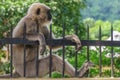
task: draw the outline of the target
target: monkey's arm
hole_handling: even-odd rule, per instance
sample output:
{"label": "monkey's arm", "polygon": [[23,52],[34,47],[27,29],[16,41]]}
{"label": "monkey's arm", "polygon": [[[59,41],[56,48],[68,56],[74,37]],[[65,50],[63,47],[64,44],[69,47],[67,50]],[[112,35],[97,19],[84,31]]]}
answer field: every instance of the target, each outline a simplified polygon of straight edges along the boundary
{"label": "monkey's arm", "polygon": [[[39,32],[38,34],[37,30],[37,26],[36,21],[32,20],[30,17],[26,17],[21,20],[23,21],[20,21],[16,28],[13,30],[13,37],[16,38],[23,38],[33,41],[38,41],[39,43],[39,53],[42,54],[43,54],[46,48],[46,45],[45,38],[42,32]],[[20,24],[22,25],[19,25]]]}
{"label": "monkey's arm", "polygon": [[[81,47],[81,43],[79,39],[76,35],[69,35],[65,36],[66,41],[67,40],[71,40],[69,41],[76,43],[77,49],[76,51],[79,51]],[[51,46],[49,45],[50,48],[55,49],[62,47],[63,46]],[[56,39],[54,38],[52,37],[52,39]],[[58,38],[61,39],[63,38]]]}
{"label": "monkey's arm", "polygon": [[33,41],[39,41],[39,53],[42,54],[43,54],[46,48],[46,44],[44,36],[42,33],[36,33],[32,34],[26,34],[26,39]]}
{"label": "monkey's arm", "polygon": [[[76,43],[77,47],[77,50],[75,51],[79,51],[81,47],[81,43],[79,39],[76,35],[68,35],[64,37],[66,38],[64,39],[69,40]],[[43,33],[45,37],[45,39],[50,39],[50,30],[46,27],[48,26],[45,27],[41,30],[43,30]],[[56,49],[62,47],[62,45],[60,46],[53,46],[47,45],[50,47],[48,48]],[[55,39],[54,34],[52,32],[51,38],[54,39]],[[63,38],[58,38],[61,39]]]}

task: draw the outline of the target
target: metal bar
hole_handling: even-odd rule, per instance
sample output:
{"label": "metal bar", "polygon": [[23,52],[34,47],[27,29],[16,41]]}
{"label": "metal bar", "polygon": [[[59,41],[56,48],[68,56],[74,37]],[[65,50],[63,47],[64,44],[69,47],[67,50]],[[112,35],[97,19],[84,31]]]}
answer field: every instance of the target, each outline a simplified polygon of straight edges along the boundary
{"label": "metal bar", "polygon": [[[87,61],[89,61],[89,45],[87,45]],[[87,40],[89,40],[89,26],[87,24]],[[87,72],[87,76],[89,77],[89,69]]]}
{"label": "metal bar", "polygon": [[[87,45],[87,61],[89,61],[89,45]],[[89,26],[87,26],[87,40],[89,40]]]}
{"label": "metal bar", "polygon": [[[39,73],[39,62],[38,64],[39,60],[38,62],[39,54],[39,45],[37,45],[37,49],[36,62],[36,77],[40,76],[39,75],[38,71]],[[36,20],[37,25],[36,30],[37,28],[36,32],[39,33],[39,27],[38,20]]]}
{"label": "metal bar", "polygon": [[95,40],[81,40],[82,44],[82,46],[88,46],[86,45],[93,46],[110,46],[119,47],[120,45],[120,41],[107,41],[101,40],[103,41]]}
{"label": "metal bar", "polygon": [[[10,56],[11,54],[10,59],[10,76],[12,79],[12,67],[13,61],[12,63],[13,56],[12,58],[13,54],[13,46],[12,45],[14,44],[10,44]],[[12,41],[12,33],[13,29],[11,24],[10,34],[10,38]]]}
{"label": "metal bar", "polygon": [[[24,77],[26,77],[26,45],[24,43],[24,53],[23,58],[24,56],[24,62],[23,67],[24,65],[24,72],[23,70],[24,74]],[[24,22],[23,34],[23,41],[26,37],[26,24]]]}
{"label": "metal bar", "polygon": [[[62,77],[64,77],[65,71],[65,45],[63,44],[62,52],[63,64]],[[62,35],[64,41],[65,39],[65,27],[64,23],[62,27],[63,28],[63,32]]]}
{"label": "metal bar", "polygon": [[[63,43],[62,48],[62,54],[63,64],[62,73],[62,77],[66,76],[64,75],[65,73],[65,45]],[[62,37],[64,41],[65,39],[65,24],[64,20],[65,22],[65,17],[62,18],[62,24],[63,22],[62,27],[63,30],[62,31]],[[61,11],[64,12],[60,15],[65,16],[64,11],[65,13],[65,8]],[[61,4],[64,6],[64,3]]]}
{"label": "metal bar", "polygon": [[39,60],[38,62],[39,54],[39,48],[37,46],[37,50],[36,61],[36,77],[40,76],[39,75]]}
{"label": "metal bar", "polygon": [[[100,55],[98,56],[100,56],[99,61],[99,75],[101,78],[102,74],[102,55],[101,48],[101,44],[99,47],[99,51]],[[101,26],[99,26],[99,41],[101,41]]]}
{"label": "metal bar", "polygon": [[24,44],[28,45],[26,44],[33,45],[39,45],[38,41],[30,41],[26,39],[23,40],[23,38],[11,38],[13,39],[9,38],[2,38],[4,39],[0,39],[0,43],[1,45],[8,44]]}
{"label": "metal bar", "polygon": [[[111,77],[114,77],[114,65],[113,67],[114,63],[113,53],[114,55],[113,50],[113,45],[111,48]],[[111,41],[113,41],[113,26],[111,24]]]}
{"label": "metal bar", "polygon": [[[120,41],[110,41],[100,40],[102,41],[96,40],[81,40],[82,47],[83,46],[110,46],[119,47],[120,45]],[[33,45],[39,45],[39,42],[37,41],[30,41],[26,39],[23,40],[22,38],[12,38],[12,41],[11,38],[3,38],[5,39],[0,39],[0,43],[1,45],[6,44],[18,44]],[[71,40],[68,40],[64,39],[66,40],[60,39],[52,39],[51,42],[49,38],[47,41],[46,39],[46,44],[49,45],[51,44],[52,46],[56,45],[57,46],[62,45],[71,46],[75,46],[76,44],[76,43],[69,41]]]}
{"label": "metal bar", "polygon": [[[52,67],[52,48],[50,47],[50,56],[49,69],[49,76],[51,79]],[[52,46],[51,44],[52,40],[52,23],[50,26],[50,46]]]}
{"label": "metal bar", "polygon": [[[78,60],[78,55],[77,57],[78,52],[75,52],[75,77],[77,77],[77,72]],[[75,34],[78,35],[78,26],[75,25]],[[77,48],[77,46],[75,46],[75,51]]]}

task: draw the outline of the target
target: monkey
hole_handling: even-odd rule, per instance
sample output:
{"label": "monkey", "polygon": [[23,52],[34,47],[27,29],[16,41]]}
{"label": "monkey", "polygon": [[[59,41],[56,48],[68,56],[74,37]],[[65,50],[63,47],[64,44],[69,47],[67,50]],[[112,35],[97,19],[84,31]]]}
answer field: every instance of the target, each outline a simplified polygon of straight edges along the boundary
{"label": "monkey", "polygon": [[[25,61],[26,65],[25,77],[35,77],[36,75],[36,64],[37,48],[38,48],[39,55],[42,55],[46,49],[46,46],[47,46],[52,49],[56,49],[63,46],[56,46],[46,45],[46,41],[48,39],[50,39],[50,32],[49,27],[52,23],[52,19],[51,10],[48,6],[42,3],[33,3],[29,8],[26,15],[18,22],[17,26],[13,29],[12,36],[14,38],[24,38],[31,41],[38,41],[39,43],[39,45],[29,45],[17,44],[13,44],[13,49],[12,53],[11,53],[13,57],[12,62],[13,60],[13,66],[15,70],[15,74],[16,72],[20,77],[24,77],[24,45],[26,49]],[[38,77],[43,77],[49,73],[50,55],[46,56],[39,59],[38,60]],[[63,61],[61,57],[55,54],[53,54],[51,55],[52,59],[52,72],[57,71],[61,73],[62,73],[62,71]],[[75,75],[75,70],[74,68],[69,62],[65,61],[65,74],[69,75],[70,77],[74,77]],[[78,37],[74,34],[73,35],[69,35],[65,36],[65,39],[70,40],[76,43],[77,49],[78,52],[81,47],[81,43]],[[54,39],[55,39],[54,34],[53,36],[53,32],[51,38]],[[25,29],[25,37],[24,34],[24,27]],[[25,27],[24,25],[26,25],[26,29]],[[37,27],[38,25],[38,29]]]}
{"label": "monkey", "polygon": [[87,73],[87,71],[88,71],[90,67],[94,67],[96,65],[94,64],[93,63],[89,61],[85,61],[81,67],[78,72],[80,78],[85,77]]}

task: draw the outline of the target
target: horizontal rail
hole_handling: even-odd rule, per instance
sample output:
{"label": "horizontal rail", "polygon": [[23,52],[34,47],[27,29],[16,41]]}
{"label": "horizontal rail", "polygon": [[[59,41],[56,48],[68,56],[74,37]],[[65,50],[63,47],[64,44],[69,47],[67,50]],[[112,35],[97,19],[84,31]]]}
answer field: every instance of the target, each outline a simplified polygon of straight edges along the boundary
{"label": "horizontal rail", "polygon": [[102,41],[96,40],[81,40],[82,46],[115,46],[116,47],[120,46],[120,41],[106,41],[100,40]]}
{"label": "horizontal rail", "polygon": [[[82,47],[83,46],[117,46],[115,47],[120,46],[120,41],[105,41],[101,40],[103,41],[95,40],[81,40]],[[16,38],[11,38],[13,39],[9,38],[3,38],[5,39],[0,39],[0,45],[7,44],[23,44],[34,45],[38,45],[39,44],[38,41],[30,41],[26,39]],[[70,40],[57,39],[53,39],[50,41],[51,40],[46,40],[47,45],[54,45],[52,46],[57,45],[62,45],[71,46],[75,46],[75,43],[70,41]]]}
{"label": "horizontal rail", "polygon": [[2,38],[4,39],[0,39],[0,45],[7,44],[24,44],[35,45],[33,44],[38,45],[38,42],[36,41],[30,41],[26,39],[16,38]]}

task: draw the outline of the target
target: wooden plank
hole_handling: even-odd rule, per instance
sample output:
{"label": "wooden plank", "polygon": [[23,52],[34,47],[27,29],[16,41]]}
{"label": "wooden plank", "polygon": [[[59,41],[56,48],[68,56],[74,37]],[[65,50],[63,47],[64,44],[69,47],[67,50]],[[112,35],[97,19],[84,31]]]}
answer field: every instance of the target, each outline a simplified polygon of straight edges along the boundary
{"label": "wooden plank", "polygon": [[14,80],[120,80],[120,78],[11,78],[7,79],[9,78],[5,79],[1,78],[3,79],[0,79],[1,80],[11,80],[9,79]]}

